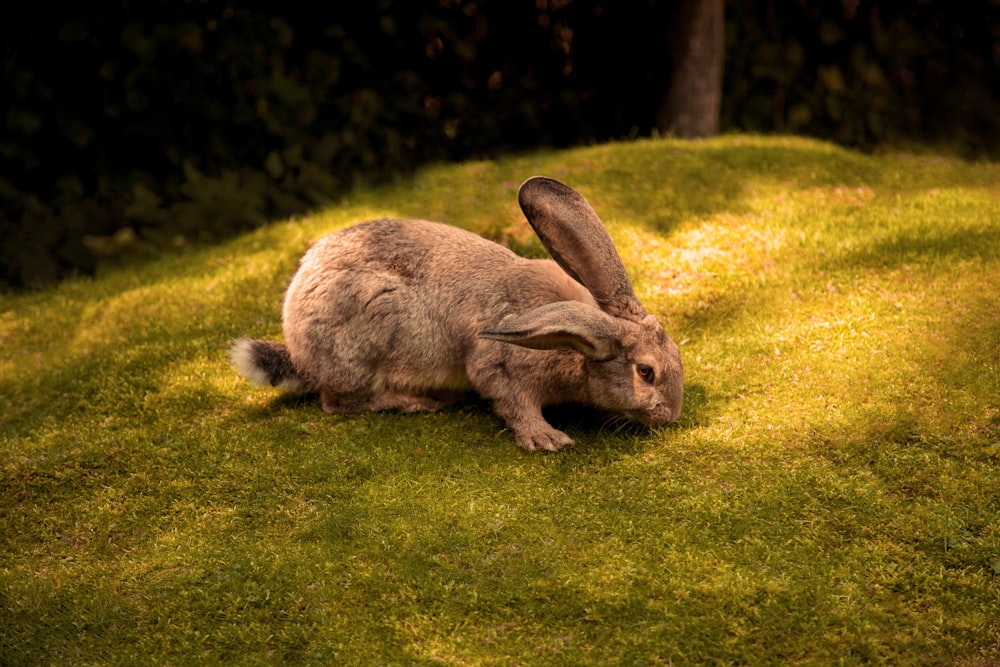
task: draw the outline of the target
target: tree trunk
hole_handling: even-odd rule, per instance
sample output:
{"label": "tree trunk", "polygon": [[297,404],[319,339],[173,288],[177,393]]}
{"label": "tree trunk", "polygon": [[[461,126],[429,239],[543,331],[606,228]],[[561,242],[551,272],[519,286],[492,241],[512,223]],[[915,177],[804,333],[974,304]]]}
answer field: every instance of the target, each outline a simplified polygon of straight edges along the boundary
{"label": "tree trunk", "polygon": [[669,87],[657,116],[657,125],[660,132],[686,138],[710,136],[718,133],[721,103],[724,48],[724,0],[679,0],[677,10],[678,19],[669,32],[673,57],[673,69]]}

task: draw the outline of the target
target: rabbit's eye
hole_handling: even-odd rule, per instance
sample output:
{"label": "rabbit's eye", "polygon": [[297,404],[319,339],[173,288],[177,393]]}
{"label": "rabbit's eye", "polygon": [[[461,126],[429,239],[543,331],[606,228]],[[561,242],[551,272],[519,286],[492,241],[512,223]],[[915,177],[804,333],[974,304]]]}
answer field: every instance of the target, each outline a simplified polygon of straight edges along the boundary
{"label": "rabbit's eye", "polygon": [[655,378],[655,374],[654,370],[651,366],[643,364],[638,364],[636,367],[636,371],[641,379],[648,384],[653,384]]}

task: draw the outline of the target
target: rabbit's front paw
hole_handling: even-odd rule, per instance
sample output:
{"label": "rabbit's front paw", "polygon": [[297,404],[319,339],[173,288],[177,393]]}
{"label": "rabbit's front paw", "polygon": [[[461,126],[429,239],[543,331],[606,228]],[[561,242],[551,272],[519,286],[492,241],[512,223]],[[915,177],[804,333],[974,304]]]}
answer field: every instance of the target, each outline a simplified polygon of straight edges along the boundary
{"label": "rabbit's front paw", "polygon": [[544,429],[536,429],[526,432],[516,433],[516,438],[519,445],[527,451],[537,451],[539,450],[555,452],[574,444],[572,439],[564,433],[549,426]]}
{"label": "rabbit's front paw", "polygon": [[504,420],[509,428],[513,433],[518,444],[527,451],[536,451],[540,450],[555,452],[574,444],[572,439],[564,433],[552,427],[543,417],[540,406],[535,402],[526,400],[517,402],[515,394],[494,402],[494,409]]}

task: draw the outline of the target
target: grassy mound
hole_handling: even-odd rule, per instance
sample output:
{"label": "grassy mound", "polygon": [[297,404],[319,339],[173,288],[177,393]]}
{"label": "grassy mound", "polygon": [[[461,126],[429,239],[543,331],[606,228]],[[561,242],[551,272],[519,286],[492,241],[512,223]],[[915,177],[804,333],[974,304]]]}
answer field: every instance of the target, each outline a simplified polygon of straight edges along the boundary
{"label": "grassy mound", "polygon": [[[1000,166],[913,155],[864,156],[810,140],[728,137],[699,143],[647,141],[424,170],[407,184],[361,193],[309,218],[286,221],[220,246],[32,294],[0,297],[0,664],[310,663],[321,664],[995,664],[1000,655]],[[536,172],[559,178],[584,193],[607,223],[644,302],[682,346],[686,375],[686,409],[678,426],[649,432],[556,416],[578,445],[557,455],[526,455],[487,407],[474,402],[435,414],[326,416],[313,398],[283,398],[238,379],[225,361],[225,346],[236,335],[279,337],[282,288],[311,238],[370,216],[419,216],[467,227],[530,253],[541,252],[515,206],[516,185]]]}

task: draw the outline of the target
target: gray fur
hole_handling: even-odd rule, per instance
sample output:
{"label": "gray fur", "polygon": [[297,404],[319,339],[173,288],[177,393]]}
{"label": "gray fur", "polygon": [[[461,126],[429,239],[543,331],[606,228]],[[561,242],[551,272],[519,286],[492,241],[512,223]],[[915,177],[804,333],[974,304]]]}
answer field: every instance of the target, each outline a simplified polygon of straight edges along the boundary
{"label": "gray fur", "polygon": [[[637,300],[610,237],[588,203],[573,190],[548,178],[534,177],[523,184],[518,197],[525,214],[556,261],[520,258],[506,248],[458,228],[421,220],[373,220],[324,236],[305,254],[287,290],[283,308],[284,344],[243,338],[231,347],[230,356],[241,375],[258,384],[319,392],[323,409],[330,413],[396,409],[403,411],[434,410],[459,399],[471,389],[490,401],[524,449],[556,451],[573,441],[544,420],[541,409],[550,404],[577,402],[613,410],[652,427],[676,421],[682,402],[682,372],[678,348]],[[651,367],[655,376],[649,383],[636,371],[639,365]]]}

